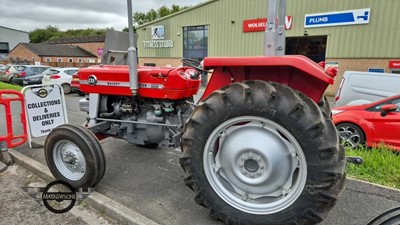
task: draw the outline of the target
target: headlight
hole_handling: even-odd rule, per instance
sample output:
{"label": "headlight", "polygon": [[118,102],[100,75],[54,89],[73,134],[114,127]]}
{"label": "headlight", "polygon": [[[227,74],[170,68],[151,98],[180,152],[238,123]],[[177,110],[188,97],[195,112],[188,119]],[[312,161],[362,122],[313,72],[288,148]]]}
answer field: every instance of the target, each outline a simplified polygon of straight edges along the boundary
{"label": "headlight", "polygon": [[344,112],[344,110],[331,110],[332,114],[333,115],[338,114]]}

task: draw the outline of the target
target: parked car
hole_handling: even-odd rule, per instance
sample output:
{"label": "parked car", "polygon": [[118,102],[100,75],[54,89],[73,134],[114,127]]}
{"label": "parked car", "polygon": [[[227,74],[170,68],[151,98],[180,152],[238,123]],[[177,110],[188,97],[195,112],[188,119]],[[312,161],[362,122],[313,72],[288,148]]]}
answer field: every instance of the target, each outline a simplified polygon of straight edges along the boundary
{"label": "parked car", "polygon": [[23,80],[23,84],[24,86],[29,85],[38,84],[42,84],[42,79],[44,75],[52,75],[58,73],[57,68],[53,67],[46,69],[43,73],[36,75],[25,77]]}
{"label": "parked car", "polygon": [[57,84],[61,85],[64,91],[64,94],[69,94],[71,91],[71,87],[72,75],[78,71],[78,68],[72,67],[67,68],[66,66],[66,68],[62,68],[56,69],[57,71],[57,73],[50,75],[44,75],[42,80],[42,84]]}
{"label": "parked car", "polygon": [[339,133],[339,136],[345,146],[354,148],[361,144],[365,144],[370,147],[377,146],[383,143],[390,146],[394,149],[400,151],[400,94],[371,103],[362,105],[337,107],[332,109],[333,121]]}
{"label": "parked car", "polygon": [[16,72],[18,72],[18,69],[22,68],[22,65],[8,65],[1,69],[0,70],[0,81],[5,82],[6,82],[10,83],[12,79]]}
{"label": "parked car", "polygon": [[74,73],[72,76],[71,87],[71,91],[75,92],[76,93],[81,96],[83,96],[86,94],[80,90],[80,82],[79,77],[77,73]]}
{"label": "parked car", "polygon": [[400,77],[398,74],[384,73],[364,72],[358,71],[345,71],[342,79],[336,94],[335,100],[334,107],[338,107],[348,105],[359,105],[374,102],[400,93]]}
{"label": "parked car", "polygon": [[43,66],[29,65],[26,65],[18,67],[18,71],[14,73],[14,75],[11,80],[11,83],[17,84],[22,86],[23,84],[23,80],[28,77],[39,74],[43,72],[47,69],[51,67],[47,66]]}

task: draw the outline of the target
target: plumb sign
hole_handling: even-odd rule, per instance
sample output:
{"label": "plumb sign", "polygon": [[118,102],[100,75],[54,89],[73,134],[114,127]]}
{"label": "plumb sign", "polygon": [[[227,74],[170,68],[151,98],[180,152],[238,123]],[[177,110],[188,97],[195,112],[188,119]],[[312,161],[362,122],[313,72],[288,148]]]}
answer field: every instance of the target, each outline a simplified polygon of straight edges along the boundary
{"label": "plumb sign", "polygon": [[349,25],[364,24],[368,24],[370,19],[370,8],[366,8],[364,9],[360,9],[343,11],[331,12],[312,14],[305,14],[305,21],[304,28],[322,27],[333,26]]}
{"label": "plumb sign", "polygon": [[58,85],[33,85],[25,87],[22,91],[25,96],[25,106],[27,114],[28,126],[28,130],[30,130],[30,135],[33,137],[39,137],[47,135],[51,131],[58,126],[67,123],[63,94],[62,93],[62,88]]}

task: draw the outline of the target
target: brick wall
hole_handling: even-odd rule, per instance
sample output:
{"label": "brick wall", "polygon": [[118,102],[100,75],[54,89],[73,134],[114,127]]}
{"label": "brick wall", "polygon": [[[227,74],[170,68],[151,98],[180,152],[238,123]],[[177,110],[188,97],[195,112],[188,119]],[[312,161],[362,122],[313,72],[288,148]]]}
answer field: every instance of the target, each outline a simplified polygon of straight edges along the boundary
{"label": "brick wall", "polygon": [[[97,64],[97,57],[63,57],[43,56],[38,56],[22,45],[18,45],[8,56],[9,61],[12,63],[10,60],[11,58],[15,60],[19,59],[21,65],[21,63],[25,63],[25,58],[29,65],[30,64],[35,64],[35,62],[39,62],[43,65],[47,65],[59,67],[71,66],[76,67],[85,67],[89,65]],[[49,63],[47,59],[51,59]],[[69,59],[73,60],[70,63]],[[61,61],[60,63],[58,60],[59,58]]]}
{"label": "brick wall", "polygon": [[[98,59],[101,59],[101,56],[98,56],[98,50],[99,48],[103,48],[104,50],[104,42],[95,42],[93,43],[81,43],[65,44],[67,45],[71,45],[78,46],[92,53],[98,57]],[[97,60],[96,62],[98,62]]]}
{"label": "brick wall", "polygon": [[[326,62],[338,62],[338,73],[336,77],[335,76],[335,81],[333,85],[329,85],[324,95],[334,96],[342,78],[344,71],[352,70],[353,71],[368,71],[369,68],[384,68],[386,73],[390,72],[388,67],[390,60],[399,60],[397,59],[348,59],[340,58],[342,59],[333,58],[326,59]],[[139,65],[144,65],[144,63],[154,63],[158,66],[162,66],[171,65],[172,67],[176,67],[182,65],[180,58],[139,58]]]}
{"label": "brick wall", "polygon": [[24,60],[25,58],[29,61],[41,61],[41,57],[38,56],[26,48],[22,45],[18,45],[9,53],[7,58],[9,59],[13,58],[14,60],[18,58],[21,60]]}
{"label": "brick wall", "polygon": [[140,57],[139,60],[139,65],[143,65],[142,66],[146,63],[155,63],[157,67],[158,66],[167,66],[169,65],[173,67],[177,67],[182,65],[182,63],[180,60],[180,58],[144,58]]}
{"label": "brick wall", "polygon": [[397,60],[395,59],[346,59],[342,58],[340,59],[334,58],[333,58],[326,59],[326,62],[338,62],[338,73],[336,77],[335,76],[335,81],[333,85],[330,85],[325,93],[327,95],[334,95],[339,85],[343,75],[345,71],[365,71],[367,72],[369,68],[383,68],[385,69],[385,73],[389,73],[390,72],[388,67],[389,65],[389,61],[392,60]]}

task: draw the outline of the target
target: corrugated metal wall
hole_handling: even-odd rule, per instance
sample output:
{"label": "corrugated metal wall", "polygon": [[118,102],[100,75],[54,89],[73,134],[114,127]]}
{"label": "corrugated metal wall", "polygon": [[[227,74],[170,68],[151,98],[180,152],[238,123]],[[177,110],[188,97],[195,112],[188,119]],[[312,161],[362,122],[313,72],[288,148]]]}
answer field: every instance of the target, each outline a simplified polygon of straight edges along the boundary
{"label": "corrugated metal wall", "polygon": [[[400,57],[400,10],[400,0],[287,0],[287,15],[293,16],[293,29],[286,32],[286,36],[303,36],[306,29],[309,36],[328,35],[326,58],[395,58]],[[261,18],[266,18],[268,0],[217,0],[177,15],[142,26],[137,30],[138,36],[139,57],[183,57],[183,37],[182,30],[184,26],[209,25],[209,41],[208,52],[209,56],[240,56],[263,55],[263,32],[249,33],[243,33],[243,20]],[[304,29],[304,20],[305,14],[358,9],[371,8],[370,23],[365,25],[355,25]],[[143,48],[143,41],[151,39],[150,28],[154,25],[165,25],[165,40],[174,40],[174,48]]]}

